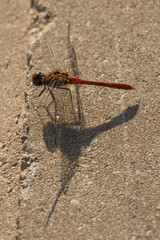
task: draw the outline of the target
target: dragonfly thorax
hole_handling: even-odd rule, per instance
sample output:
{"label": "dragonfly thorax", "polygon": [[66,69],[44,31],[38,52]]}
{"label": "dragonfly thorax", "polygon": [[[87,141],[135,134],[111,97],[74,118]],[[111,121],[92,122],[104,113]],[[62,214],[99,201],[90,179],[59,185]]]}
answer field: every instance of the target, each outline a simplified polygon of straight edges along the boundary
{"label": "dragonfly thorax", "polygon": [[70,82],[71,77],[72,75],[67,71],[61,71],[60,69],[56,69],[55,71],[47,75],[47,79],[46,82],[48,82],[52,80],[57,80],[57,81],[56,85],[58,86],[62,86],[66,84],[69,84]]}

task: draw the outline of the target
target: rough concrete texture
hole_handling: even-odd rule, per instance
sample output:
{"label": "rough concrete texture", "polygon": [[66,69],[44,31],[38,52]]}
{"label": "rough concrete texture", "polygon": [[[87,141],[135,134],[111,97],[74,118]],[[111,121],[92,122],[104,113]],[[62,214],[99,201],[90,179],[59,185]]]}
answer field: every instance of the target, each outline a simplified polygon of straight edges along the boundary
{"label": "rough concrete texture", "polygon": [[[0,240],[50,239],[81,240],[112,240],[119,239],[123,240],[160,239],[160,130],[160,83],[159,55],[160,43],[160,2],[155,0],[139,0],[131,1],[127,0],[57,1],[40,1],[36,0],[28,1],[0,0],[0,127]],[[48,72],[53,69],[53,64],[64,69],[70,69],[76,71],[72,61],[73,45],[76,55],[79,73],[82,78],[91,80],[126,83],[136,87],[136,91],[117,90],[94,86],[83,86],[71,89],[73,96],[73,110],[71,105],[70,96],[65,90],[59,89],[53,91],[55,102],[50,93],[46,91],[39,97],[37,97],[42,88],[35,89],[31,82],[31,76],[36,70]],[[81,124],[75,124],[75,116],[81,120]],[[70,21],[70,33],[68,26]]]}

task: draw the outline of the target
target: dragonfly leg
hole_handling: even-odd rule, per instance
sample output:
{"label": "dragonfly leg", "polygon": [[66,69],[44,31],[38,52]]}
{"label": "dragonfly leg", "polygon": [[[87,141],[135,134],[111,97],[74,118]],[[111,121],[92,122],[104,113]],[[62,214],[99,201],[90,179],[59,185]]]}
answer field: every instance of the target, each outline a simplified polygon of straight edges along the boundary
{"label": "dragonfly leg", "polygon": [[43,89],[40,93],[39,95],[40,97],[46,88],[46,84],[44,84],[44,88]]}
{"label": "dragonfly leg", "polygon": [[54,102],[55,104],[55,123],[56,123],[57,109],[57,105],[56,100],[52,91],[51,90],[49,85],[48,84],[48,88],[50,95],[51,93],[52,100],[47,107],[47,110]]}
{"label": "dragonfly leg", "polygon": [[54,95],[51,90],[49,86],[48,85],[48,89],[51,95],[52,99],[51,103],[46,107],[49,107],[51,105],[53,105],[51,104],[56,102],[55,99]]}

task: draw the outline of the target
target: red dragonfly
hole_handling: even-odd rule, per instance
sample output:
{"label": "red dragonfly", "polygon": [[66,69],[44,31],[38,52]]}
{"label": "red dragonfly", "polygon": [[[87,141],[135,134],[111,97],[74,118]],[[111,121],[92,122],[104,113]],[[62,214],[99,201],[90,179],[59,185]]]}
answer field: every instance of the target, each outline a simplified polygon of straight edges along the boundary
{"label": "red dragonfly", "polygon": [[56,70],[46,75],[40,72],[38,72],[32,75],[32,80],[33,84],[37,86],[44,85],[44,87],[42,91],[40,92],[39,96],[43,93],[46,87],[46,85],[50,86],[51,85],[56,88],[70,87],[69,86],[69,85],[74,84],[84,84],[101,86],[113,88],[128,90],[135,90],[136,88],[130,85],[120,83],[116,83],[104,82],[96,81],[84,80],[77,77],[72,76],[72,75],[70,72],[66,71],[61,71],[60,69],[56,69]]}

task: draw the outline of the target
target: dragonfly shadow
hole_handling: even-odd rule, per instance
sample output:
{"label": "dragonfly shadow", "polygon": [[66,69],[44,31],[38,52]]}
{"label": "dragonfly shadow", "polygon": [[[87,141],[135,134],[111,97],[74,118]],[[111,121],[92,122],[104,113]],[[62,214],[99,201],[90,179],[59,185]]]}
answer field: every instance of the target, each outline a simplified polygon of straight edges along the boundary
{"label": "dragonfly shadow", "polygon": [[[125,123],[132,119],[136,114],[139,108],[139,105],[135,105],[131,107],[129,107],[126,109],[119,115],[115,117],[109,122],[99,125],[93,128],[91,128],[79,130],[74,129],[67,126],[65,124],[60,126],[62,134],[61,137],[60,149],[63,155],[68,159],[72,161],[73,160],[75,161],[80,155],[82,146],[86,147],[89,146],[94,137],[95,137],[102,133]],[[54,152],[55,138],[56,128],[55,124],[51,122],[47,122],[43,128],[43,138],[46,145],[47,150],[50,152]]]}
{"label": "dragonfly shadow", "polygon": [[[136,115],[140,105],[134,105],[126,109],[119,115],[115,117],[109,122],[97,126],[97,127],[86,129],[80,130],[76,130],[64,125],[60,125],[62,133],[61,138],[61,142],[59,147],[64,157],[62,164],[61,175],[61,180],[60,178],[61,185],[51,210],[48,216],[48,219],[46,225],[47,226],[50,218],[62,193],[66,193],[70,182],[76,171],[79,165],[79,161],[78,159],[81,154],[81,148],[89,146],[92,140],[97,136],[102,133],[125,123],[132,119]],[[55,125],[51,122],[47,122],[43,129],[43,135],[46,146],[49,152],[53,152],[55,141]]]}

